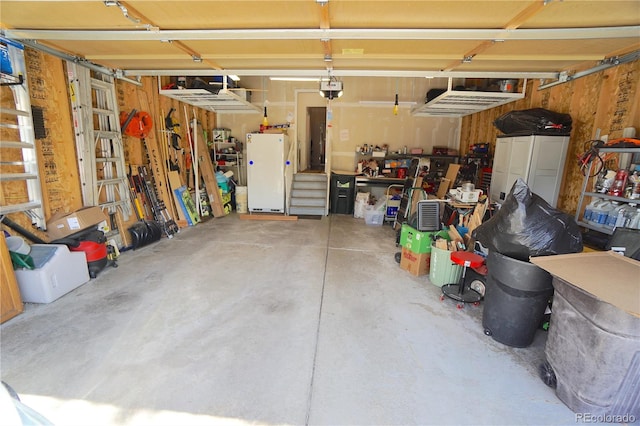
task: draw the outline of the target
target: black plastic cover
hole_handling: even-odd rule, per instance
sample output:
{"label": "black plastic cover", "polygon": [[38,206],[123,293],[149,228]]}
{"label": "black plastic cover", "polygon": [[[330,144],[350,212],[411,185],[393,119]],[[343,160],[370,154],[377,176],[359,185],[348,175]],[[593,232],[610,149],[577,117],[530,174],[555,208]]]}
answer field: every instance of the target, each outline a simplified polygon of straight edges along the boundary
{"label": "black plastic cover", "polygon": [[495,127],[505,134],[512,135],[529,135],[533,134],[544,135],[569,135],[572,127],[572,120],[570,115],[556,112],[540,108],[533,108],[533,109],[510,111],[497,118],[494,122]]}
{"label": "black plastic cover", "polygon": [[472,233],[472,237],[489,249],[510,257],[524,261],[528,261],[530,256],[540,256],[581,252],[583,248],[581,232],[573,217],[554,208],[538,195],[533,193],[522,179],[518,179],[514,184],[501,207],[493,217],[476,228]]}

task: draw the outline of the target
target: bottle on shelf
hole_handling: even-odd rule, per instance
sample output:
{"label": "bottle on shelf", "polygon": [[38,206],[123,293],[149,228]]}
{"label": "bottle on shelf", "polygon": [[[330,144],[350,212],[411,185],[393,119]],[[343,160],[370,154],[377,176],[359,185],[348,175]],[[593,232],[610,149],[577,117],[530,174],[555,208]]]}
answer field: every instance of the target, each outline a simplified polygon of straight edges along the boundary
{"label": "bottle on shelf", "polygon": [[603,201],[601,198],[594,197],[592,200],[585,208],[583,219],[586,222],[590,222],[595,208],[597,204]]}
{"label": "bottle on shelf", "polygon": [[627,228],[636,229],[640,229],[640,208],[637,208],[635,213],[632,216],[627,226]]}
{"label": "bottle on shelf", "polygon": [[602,207],[607,201],[603,199],[598,199],[593,206],[593,209],[589,218],[589,223],[593,224],[594,225],[598,225],[598,221],[599,217],[602,213]]}
{"label": "bottle on shelf", "polygon": [[605,226],[608,218],[609,212],[611,212],[613,208],[613,204],[609,201],[604,201],[598,205],[596,209],[597,213],[595,223],[600,226]]}
{"label": "bottle on shelf", "polygon": [[621,204],[620,202],[614,201],[612,203],[612,210],[608,214],[607,219],[604,226],[610,229],[612,229],[615,227],[618,220],[618,217],[621,213],[624,218],[624,210],[625,204]]}
{"label": "bottle on shelf", "polygon": [[627,198],[634,199],[640,199],[640,176],[639,176],[637,171],[634,171],[632,175],[629,177],[628,182],[630,183],[631,191],[630,196]]}
{"label": "bottle on shelf", "polygon": [[618,217],[616,223],[615,227],[628,227],[628,225],[635,214],[637,209],[636,208],[636,204],[631,204],[625,205]]}
{"label": "bottle on shelf", "polygon": [[629,175],[628,170],[624,169],[619,169],[616,173],[615,178],[608,192],[608,194],[612,196],[623,197],[625,192],[626,183]]}

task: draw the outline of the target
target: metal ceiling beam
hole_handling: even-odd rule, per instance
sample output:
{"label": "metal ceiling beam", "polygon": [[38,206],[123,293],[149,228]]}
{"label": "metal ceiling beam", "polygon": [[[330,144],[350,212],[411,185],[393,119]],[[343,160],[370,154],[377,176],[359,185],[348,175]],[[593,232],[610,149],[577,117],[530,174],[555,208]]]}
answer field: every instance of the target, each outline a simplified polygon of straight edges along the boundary
{"label": "metal ceiling beam", "polygon": [[59,51],[49,47],[30,40],[23,40],[23,44],[32,48],[38,50],[67,61],[73,62],[80,66],[82,66],[94,71],[102,73],[138,86],[142,86],[141,82],[127,78],[121,70],[116,70],[105,67],[86,60],[83,58]]}
{"label": "metal ceiling beam", "polygon": [[537,90],[543,90],[558,85],[563,84],[576,79],[626,63],[640,59],[640,50],[635,51],[625,55],[608,58],[602,61],[596,66],[586,70],[577,72],[573,74],[562,73],[558,76],[557,81],[540,85]]}
{"label": "metal ceiling beam", "polygon": [[[422,78],[452,77],[456,78],[486,78],[505,79],[509,78],[522,79],[528,78],[545,79],[556,79],[560,76],[558,72],[501,72],[480,71],[476,72],[448,71],[435,71],[413,70],[406,71],[394,70],[345,70],[335,69],[330,73],[336,77],[389,77]],[[289,69],[285,70],[271,69],[247,69],[207,70],[173,69],[151,70],[134,69],[123,71],[126,76],[174,76],[178,75],[191,76],[234,75],[249,77],[326,77],[326,69],[321,69]]]}
{"label": "metal ceiling beam", "polygon": [[103,41],[150,41],[173,40],[284,40],[307,39],[331,39],[356,40],[360,39],[377,40],[550,40],[583,39],[636,38],[640,31],[640,26],[623,26],[617,27],[571,28],[517,29],[376,29],[372,28],[342,29],[336,28],[320,29],[219,29],[185,30],[69,30],[5,29],[5,37],[13,39]]}

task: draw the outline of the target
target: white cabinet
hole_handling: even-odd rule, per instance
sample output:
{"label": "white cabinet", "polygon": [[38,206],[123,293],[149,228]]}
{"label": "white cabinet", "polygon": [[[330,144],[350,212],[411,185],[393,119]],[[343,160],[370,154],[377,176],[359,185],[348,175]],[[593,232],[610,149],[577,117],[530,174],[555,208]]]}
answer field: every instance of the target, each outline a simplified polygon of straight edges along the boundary
{"label": "white cabinet", "polygon": [[562,180],[569,140],[568,136],[529,135],[531,136],[511,136],[497,137],[490,190],[490,197],[492,202],[502,203],[509,193],[515,181],[520,178],[526,182],[532,192],[540,196],[552,206],[556,207],[559,192]]}

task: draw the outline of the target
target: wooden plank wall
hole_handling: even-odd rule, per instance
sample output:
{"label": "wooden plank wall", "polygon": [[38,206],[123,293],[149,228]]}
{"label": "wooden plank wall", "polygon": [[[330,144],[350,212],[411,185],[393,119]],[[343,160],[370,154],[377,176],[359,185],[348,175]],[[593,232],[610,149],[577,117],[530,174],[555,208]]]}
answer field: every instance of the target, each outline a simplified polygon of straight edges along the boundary
{"label": "wooden plank wall", "polygon": [[640,136],[640,91],[637,84],[640,79],[640,61],[634,61],[563,84],[539,91],[539,80],[528,81],[525,98],[516,102],[468,116],[463,118],[461,128],[461,152],[466,153],[470,145],[476,143],[490,143],[492,153],[495,146],[495,140],[499,132],[493,124],[494,120],[508,111],[535,108],[542,108],[571,115],[573,124],[563,182],[558,203],[558,208],[573,215],[577,207],[582,186],[583,178],[577,164],[577,158],[585,149],[585,144],[596,137],[598,128],[601,135],[609,135],[609,139],[620,138],[624,128],[634,127]]}
{"label": "wooden plank wall", "polygon": [[[82,207],[82,202],[72,122],[67,91],[67,80],[62,61],[36,50],[25,48],[25,61],[27,69],[27,78],[32,106],[41,107],[43,112],[45,136],[36,140],[41,179],[44,212],[46,219],[59,212],[70,212]],[[46,234],[32,226],[31,220],[21,213],[8,215],[14,221],[44,240],[50,240]],[[17,192],[24,192],[26,187],[10,182],[2,191],[8,191],[10,197],[20,196]],[[12,99],[3,99],[3,106],[11,107]]]}
{"label": "wooden plank wall", "polygon": [[[36,140],[38,150],[45,215],[47,220],[57,213],[66,213],[74,211],[82,207],[82,198],[66,75],[64,61],[55,57],[27,47],[25,51],[26,66],[32,105],[42,107],[46,134],[45,138]],[[154,77],[145,77],[141,79],[142,87],[118,80],[116,84],[116,88],[120,111],[128,112],[132,109],[142,110],[140,100],[143,95],[148,99],[149,112],[154,120],[154,136],[160,141],[166,140],[162,137],[160,130],[161,111],[167,112],[172,106],[177,109],[173,119],[180,123],[181,143],[183,148],[187,149],[187,139],[185,131],[188,127],[185,122],[182,103],[171,99],[159,96],[157,82]],[[147,159],[144,150],[144,144],[137,138],[123,137],[126,164],[138,165],[146,164]],[[32,227],[30,219],[22,213],[15,213],[8,216],[15,222],[46,241],[50,240],[47,234]],[[208,137],[211,138],[210,132],[216,125],[216,113],[196,108],[196,114],[203,128],[208,130]],[[3,194],[18,199],[24,195],[25,189],[16,184],[7,189],[3,186]],[[2,97],[3,106],[12,107],[12,98]],[[187,105],[188,117],[193,118],[194,107]],[[182,179],[186,181],[185,167],[181,166]],[[134,214],[124,226],[134,222],[136,218]],[[17,233],[4,227],[13,235]]]}

